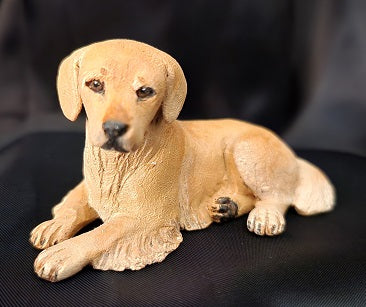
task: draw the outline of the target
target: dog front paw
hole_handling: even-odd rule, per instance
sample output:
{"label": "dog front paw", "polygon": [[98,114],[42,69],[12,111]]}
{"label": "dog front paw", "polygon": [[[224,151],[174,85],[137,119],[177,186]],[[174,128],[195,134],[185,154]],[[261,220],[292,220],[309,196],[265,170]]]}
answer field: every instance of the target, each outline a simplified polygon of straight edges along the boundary
{"label": "dog front paw", "polygon": [[255,234],[263,236],[264,235],[272,236],[281,234],[284,231],[286,222],[284,216],[278,210],[274,209],[270,209],[261,207],[257,207],[252,210],[249,215],[247,221],[247,226],[250,231],[255,233]]}
{"label": "dog front paw", "polygon": [[88,264],[89,260],[86,256],[85,252],[78,250],[78,247],[71,244],[70,245],[68,240],[64,242],[59,244],[51,247],[41,252],[36,259],[34,265],[34,270],[39,277],[47,280],[53,282],[59,281],[69,277],[75,274]]}
{"label": "dog front paw", "polygon": [[75,232],[75,229],[70,222],[63,219],[53,219],[44,222],[34,228],[30,235],[30,241],[34,247],[40,249],[44,249],[67,239],[73,236]]}

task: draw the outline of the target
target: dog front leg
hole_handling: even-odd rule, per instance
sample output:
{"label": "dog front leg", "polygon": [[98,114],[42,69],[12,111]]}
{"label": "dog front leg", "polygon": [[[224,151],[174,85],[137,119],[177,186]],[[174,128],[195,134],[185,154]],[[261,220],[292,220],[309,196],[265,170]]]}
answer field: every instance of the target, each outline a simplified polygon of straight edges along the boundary
{"label": "dog front leg", "polygon": [[137,231],[136,226],[139,223],[134,222],[133,219],[125,217],[117,217],[109,221],[90,231],[77,236],[46,249],[39,254],[34,263],[34,269],[38,276],[44,279],[54,282],[67,278],[75,274],[87,265],[92,263],[96,259],[110,250],[125,238],[129,238],[129,234],[133,234]]}
{"label": "dog front leg", "polygon": [[88,205],[84,185],[84,181],[83,181],[78,185],[65,196],[61,203],[57,205],[52,209],[53,219],[44,222],[34,228],[30,235],[30,241],[35,248],[43,249],[70,238],[86,225],[94,220],[98,217],[97,212]]}

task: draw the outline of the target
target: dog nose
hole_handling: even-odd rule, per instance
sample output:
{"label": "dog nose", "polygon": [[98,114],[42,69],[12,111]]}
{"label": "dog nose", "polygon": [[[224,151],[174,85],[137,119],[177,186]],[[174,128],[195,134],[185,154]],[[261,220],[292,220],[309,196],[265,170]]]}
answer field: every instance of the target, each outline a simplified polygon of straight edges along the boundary
{"label": "dog nose", "polygon": [[113,139],[118,137],[122,135],[127,131],[128,125],[125,124],[120,122],[114,121],[106,121],[108,122],[104,122],[102,126],[104,131],[106,135],[109,139]]}

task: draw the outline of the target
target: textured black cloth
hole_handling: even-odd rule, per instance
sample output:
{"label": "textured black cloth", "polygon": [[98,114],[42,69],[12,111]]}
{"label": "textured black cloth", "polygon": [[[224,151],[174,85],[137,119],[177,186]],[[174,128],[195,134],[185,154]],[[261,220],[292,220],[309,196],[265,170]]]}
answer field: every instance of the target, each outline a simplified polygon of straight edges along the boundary
{"label": "textured black cloth", "polygon": [[[221,225],[215,224],[204,230],[191,232],[183,232],[184,242],[161,263],[151,265],[139,271],[105,272],[86,268],[73,277],[58,283],[50,283],[40,279],[33,273],[33,262],[39,252],[31,247],[28,241],[29,233],[36,225],[51,217],[51,207],[59,201],[64,194],[81,180],[82,155],[84,135],[75,133],[41,133],[27,136],[0,150],[0,164],[4,166],[0,176],[0,306],[137,306],[141,305],[182,306],[236,305],[263,306],[366,306],[366,234],[365,230],[366,202],[366,159],[354,155],[315,151],[301,151],[299,155],[315,163],[329,175],[337,190],[337,206],[333,212],[313,217],[301,217],[291,209],[287,216],[287,231],[280,236],[272,238],[256,236],[246,230],[246,216]],[[98,225],[94,223],[89,229]]]}

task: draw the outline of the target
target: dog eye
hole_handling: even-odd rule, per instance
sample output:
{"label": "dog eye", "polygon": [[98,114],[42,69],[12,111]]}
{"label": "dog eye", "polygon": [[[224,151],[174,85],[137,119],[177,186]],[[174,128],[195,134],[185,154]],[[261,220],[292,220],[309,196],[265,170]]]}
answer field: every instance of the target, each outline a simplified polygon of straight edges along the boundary
{"label": "dog eye", "polygon": [[99,80],[93,79],[95,80],[88,81],[86,82],[86,86],[87,86],[93,91],[97,93],[104,93],[104,82],[102,82]]}
{"label": "dog eye", "polygon": [[136,96],[137,95],[139,99],[142,99],[150,97],[154,95],[155,93],[154,89],[150,87],[148,87],[142,86],[144,87],[140,87],[136,92]]}

